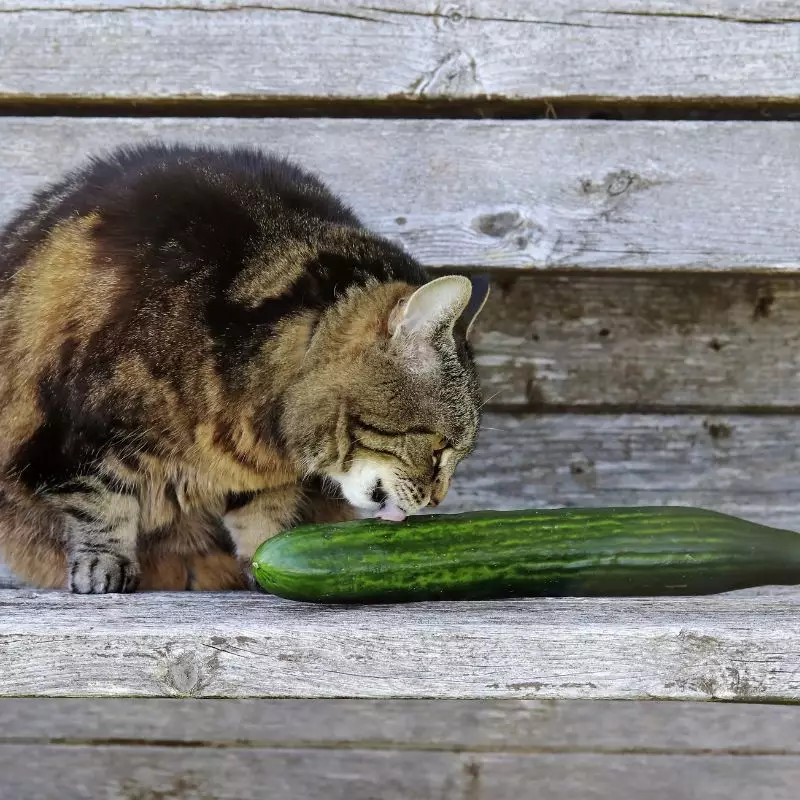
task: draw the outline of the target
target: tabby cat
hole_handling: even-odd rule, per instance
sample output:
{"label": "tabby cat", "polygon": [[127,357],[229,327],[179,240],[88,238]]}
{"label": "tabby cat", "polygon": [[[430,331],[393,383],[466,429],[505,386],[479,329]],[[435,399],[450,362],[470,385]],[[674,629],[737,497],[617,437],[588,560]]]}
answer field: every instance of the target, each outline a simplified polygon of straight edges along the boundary
{"label": "tabby cat", "polygon": [[251,586],[249,560],[262,540],[301,522],[352,519],[354,507],[393,521],[444,499],[455,465],[473,449],[479,424],[480,394],[467,334],[487,295],[488,285],[458,275],[429,280],[418,263],[393,244],[373,234],[317,178],[293,164],[250,149],[223,150],[151,144],[97,158],[36,196],[0,236],[0,557],[25,581],[40,587],[67,587],[78,593],[130,592],[136,589],[224,589]]}

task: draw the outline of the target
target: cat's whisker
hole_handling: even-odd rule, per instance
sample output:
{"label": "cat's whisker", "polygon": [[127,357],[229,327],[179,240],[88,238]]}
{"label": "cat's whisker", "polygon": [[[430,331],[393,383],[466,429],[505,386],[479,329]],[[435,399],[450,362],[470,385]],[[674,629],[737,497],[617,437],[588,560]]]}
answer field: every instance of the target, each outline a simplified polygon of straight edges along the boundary
{"label": "cat's whisker", "polygon": [[500,395],[506,391],[505,389],[500,389],[488,398],[484,399],[479,408],[482,409],[493,400]]}

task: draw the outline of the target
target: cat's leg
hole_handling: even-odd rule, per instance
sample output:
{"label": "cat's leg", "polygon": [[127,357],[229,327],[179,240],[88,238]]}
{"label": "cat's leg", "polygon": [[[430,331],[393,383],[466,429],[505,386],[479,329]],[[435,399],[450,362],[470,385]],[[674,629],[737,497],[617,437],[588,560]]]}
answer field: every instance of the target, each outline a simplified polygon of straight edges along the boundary
{"label": "cat's leg", "polygon": [[138,498],[132,490],[111,485],[99,477],[83,479],[49,498],[64,514],[64,536],[67,549],[68,586],[73,592],[83,594],[97,594],[135,591],[139,581],[139,567],[137,555],[137,542],[140,512]]}
{"label": "cat's leg", "polygon": [[243,573],[233,551],[233,545],[230,535],[223,527],[220,519],[201,514],[182,514],[166,534],[163,530],[154,538],[140,532],[139,543],[139,557],[141,572],[139,590],[178,591],[219,591],[242,590],[247,588]]}
{"label": "cat's leg", "polygon": [[60,516],[44,501],[20,490],[18,486],[0,481],[0,559],[16,577],[26,584],[36,588],[61,589],[66,585],[66,560]]}
{"label": "cat's leg", "polygon": [[356,519],[357,515],[355,508],[340,496],[329,491],[319,482],[315,482],[308,485],[304,491],[304,501],[298,522],[309,523],[341,522]]}
{"label": "cat's leg", "polygon": [[251,588],[257,588],[252,576],[251,561],[256,549],[264,540],[292,527],[298,520],[303,499],[302,491],[298,485],[293,484],[259,492],[229,495],[227,509],[222,522],[232,538],[243,574]]}

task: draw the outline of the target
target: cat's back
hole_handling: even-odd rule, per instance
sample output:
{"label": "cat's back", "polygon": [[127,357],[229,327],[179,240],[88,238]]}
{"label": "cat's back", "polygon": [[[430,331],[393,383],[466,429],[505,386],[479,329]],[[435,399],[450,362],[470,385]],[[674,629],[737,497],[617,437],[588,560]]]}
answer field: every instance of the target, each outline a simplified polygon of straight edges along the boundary
{"label": "cat's back", "polygon": [[0,233],[0,290],[38,250],[54,239],[65,239],[68,247],[75,244],[76,232],[85,232],[89,245],[105,251],[107,264],[131,263],[130,254],[137,253],[141,264],[144,256],[161,256],[164,262],[173,262],[178,258],[236,258],[238,250],[252,247],[255,235],[302,235],[302,227],[317,223],[358,227],[358,219],[318,178],[289,161],[249,148],[214,148],[155,144],[123,148],[93,159],[35,195],[31,202]]}
{"label": "cat's back", "polygon": [[[309,228],[358,228],[358,220],[313,176],[287,161],[250,149],[216,149],[154,144],[120,149],[107,156],[93,159],[34,197],[0,235],[0,431],[8,442],[22,438],[42,422],[33,411],[46,403],[51,387],[68,385],[77,402],[99,386],[109,387],[125,366],[126,375],[168,375],[175,381],[185,370],[181,357],[188,345],[199,351],[211,334],[226,339],[252,328],[237,326],[238,302],[227,302],[237,277],[256,261],[261,276],[253,285],[273,284],[280,277],[281,263],[265,264],[261,255],[285,252],[288,241],[306,239]],[[237,340],[228,349],[235,353],[242,351]]]}

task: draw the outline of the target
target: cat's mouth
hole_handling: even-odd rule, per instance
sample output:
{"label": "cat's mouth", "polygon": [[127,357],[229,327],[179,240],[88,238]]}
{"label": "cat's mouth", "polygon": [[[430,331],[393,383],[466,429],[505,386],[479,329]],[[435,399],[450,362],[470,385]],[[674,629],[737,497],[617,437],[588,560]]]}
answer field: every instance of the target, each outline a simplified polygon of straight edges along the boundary
{"label": "cat's mouth", "polygon": [[380,480],[378,480],[370,495],[370,499],[379,506],[378,510],[375,516],[386,521],[401,522],[405,520],[407,515],[399,506],[390,499]]}

